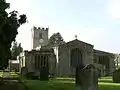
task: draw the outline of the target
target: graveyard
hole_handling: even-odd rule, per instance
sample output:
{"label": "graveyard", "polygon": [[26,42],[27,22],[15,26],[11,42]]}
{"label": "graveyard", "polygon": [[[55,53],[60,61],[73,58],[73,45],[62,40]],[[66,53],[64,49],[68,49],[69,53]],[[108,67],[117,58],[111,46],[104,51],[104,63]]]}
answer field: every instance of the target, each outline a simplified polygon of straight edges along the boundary
{"label": "graveyard", "polygon": [[[120,54],[117,55],[113,50],[109,51],[106,50],[108,49],[102,48],[96,48],[97,44],[86,41],[84,40],[86,39],[78,38],[76,34],[74,39],[67,40],[66,42],[62,36],[59,32],[55,33],[52,34],[54,35],[49,36],[49,26],[46,28],[39,26],[34,26],[31,29],[31,48],[22,48],[21,43],[17,44],[17,38],[18,30],[21,25],[29,23],[29,19],[28,21],[27,18],[26,14],[20,14],[16,10],[10,12],[5,10],[10,8],[10,3],[7,3],[6,0],[0,0],[0,90],[79,90],[120,90],[120,65],[119,67],[120,59]],[[27,47],[30,46],[27,41],[26,43]],[[26,39],[26,34],[25,36],[23,39]],[[51,30],[53,27],[50,26]],[[72,28],[71,26],[68,30]],[[91,38],[92,31],[90,35]],[[96,39],[97,41],[100,39]],[[24,4],[23,1],[22,4]],[[35,5],[38,6],[40,5]],[[84,26],[87,27],[89,26]],[[73,28],[76,29],[78,28]]]}
{"label": "graveyard", "polygon": [[[34,80],[25,80],[24,78],[24,83],[28,88],[30,90],[41,90],[39,89],[46,90],[76,90],[77,89],[75,83],[75,79],[73,78],[57,78],[53,79],[47,82],[46,81]],[[120,90],[120,83],[113,83],[112,78],[112,77],[101,77],[101,79],[99,79],[99,90]]]}
{"label": "graveyard", "polygon": [[[48,82],[42,82],[38,80],[25,80],[25,84],[28,88],[30,90],[41,90],[39,89],[46,90],[76,90],[75,81],[73,78],[57,78],[52,80],[51,80]],[[119,90],[120,88],[120,84],[114,83],[112,83],[112,78],[110,77],[101,77],[103,78],[99,79],[99,90],[114,90],[112,89],[117,90]]]}
{"label": "graveyard", "polygon": [[[19,76],[19,78],[27,88],[27,90],[76,90],[77,88],[75,84],[75,78],[69,78],[65,77],[61,78],[63,77],[58,77],[51,79],[48,81],[33,80],[29,80],[25,78],[20,76],[17,74],[13,72],[11,72],[11,75],[14,76]],[[108,77],[103,77],[99,78],[99,84],[98,82],[99,86],[99,90],[120,90],[120,83],[113,83],[112,78],[111,76],[106,76]],[[0,72],[1,77],[3,73],[4,72]]]}

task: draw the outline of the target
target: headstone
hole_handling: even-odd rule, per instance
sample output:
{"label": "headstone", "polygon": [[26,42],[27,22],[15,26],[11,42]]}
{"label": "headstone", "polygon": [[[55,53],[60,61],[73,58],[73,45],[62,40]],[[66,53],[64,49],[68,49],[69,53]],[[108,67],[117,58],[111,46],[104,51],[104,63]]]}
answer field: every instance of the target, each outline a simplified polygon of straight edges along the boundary
{"label": "headstone", "polygon": [[76,69],[75,82],[76,85],[78,90],[80,90],[82,86],[83,73],[83,70],[82,70],[84,67],[84,65],[82,64],[78,65],[77,65]]}
{"label": "headstone", "polygon": [[98,80],[100,71],[99,73],[99,71],[94,65],[90,64],[86,66],[83,70],[84,72],[83,73],[84,77],[83,77],[81,90],[98,90]]}
{"label": "headstone", "polygon": [[40,80],[43,81],[48,81],[49,79],[49,71],[48,67],[41,67],[40,70]]}
{"label": "headstone", "polygon": [[77,86],[80,86],[81,82],[82,72],[83,67],[84,69],[84,65],[82,64],[78,65],[77,64],[76,71],[76,76],[75,74],[76,78],[75,76],[75,82]]}
{"label": "headstone", "polygon": [[21,76],[25,76],[28,72],[28,69],[26,67],[22,67],[21,70]]}

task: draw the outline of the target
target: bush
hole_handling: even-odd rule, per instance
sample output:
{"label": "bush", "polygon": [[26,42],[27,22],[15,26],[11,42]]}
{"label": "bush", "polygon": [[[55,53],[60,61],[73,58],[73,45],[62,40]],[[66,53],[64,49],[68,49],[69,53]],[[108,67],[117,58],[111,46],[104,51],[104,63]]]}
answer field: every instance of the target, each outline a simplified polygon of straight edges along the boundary
{"label": "bush", "polygon": [[113,82],[116,83],[120,83],[120,67],[117,71],[116,69],[115,72],[113,74]]}

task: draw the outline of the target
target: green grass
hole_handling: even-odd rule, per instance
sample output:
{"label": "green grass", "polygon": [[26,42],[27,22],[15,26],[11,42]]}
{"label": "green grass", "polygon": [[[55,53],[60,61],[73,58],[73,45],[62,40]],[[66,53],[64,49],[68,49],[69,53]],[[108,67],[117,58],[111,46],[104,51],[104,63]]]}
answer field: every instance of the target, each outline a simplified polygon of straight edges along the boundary
{"label": "green grass", "polygon": [[3,73],[4,72],[0,72],[0,77],[2,77]]}
{"label": "green grass", "polygon": [[44,82],[37,80],[27,80],[26,82],[25,80],[25,85],[27,85],[29,90],[75,90],[76,88],[74,84],[68,81],[64,82],[57,80],[53,80],[48,82]]}
{"label": "green grass", "polygon": [[[37,80],[25,80],[25,82],[24,82],[26,86],[27,86],[29,90],[73,90],[77,89],[74,83],[74,81],[75,83],[74,78],[57,78],[52,80],[51,80],[48,82],[44,82]],[[101,77],[103,78],[99,79],[99,90],[120,90],[120,84],[116,83],[114,83],[112,82],[112,78],[110,77]]]}
{"label": "green grass", "polygon": [[[9,72],[12,77],[17,77],[19,73],[17,72],[18,73],[14,72]],[[3,73],[5,72],[0,72],[0,77],[3,77]]]}

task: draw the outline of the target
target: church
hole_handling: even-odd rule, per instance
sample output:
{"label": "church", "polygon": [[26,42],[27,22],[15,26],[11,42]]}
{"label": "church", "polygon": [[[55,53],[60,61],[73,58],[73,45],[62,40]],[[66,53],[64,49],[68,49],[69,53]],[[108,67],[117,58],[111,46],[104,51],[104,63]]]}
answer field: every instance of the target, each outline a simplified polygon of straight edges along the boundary
{"label": "church", "polygon": [[20,66],[20,70],[22,67],[26,67],[27,68],[27,72],[35,72],[36,75],[40,75],[36,73],[40,73],[40,69],[43,65],[44,66],[49,68],[49,73],[58,76],[66,76],[66,77],[70,76],[74,76],[75,74],[75,69],[78,64],[82,64],[85,65],[89,64],[93,64],[101,70],[101,75],[110,75],[114,72],[115,68],[114,60],[115,58],[113,53],[105,52],[106,51],[95,50],[93,45],[90,44],[77,39],[61,44],[57,46],[52,47],[47,45],[49,40],[48,35],[49,28],[32,27],[32,37],[33,35],[32,42],[33,47],[31,51],[26,51],[22,52],[19,56]]}

